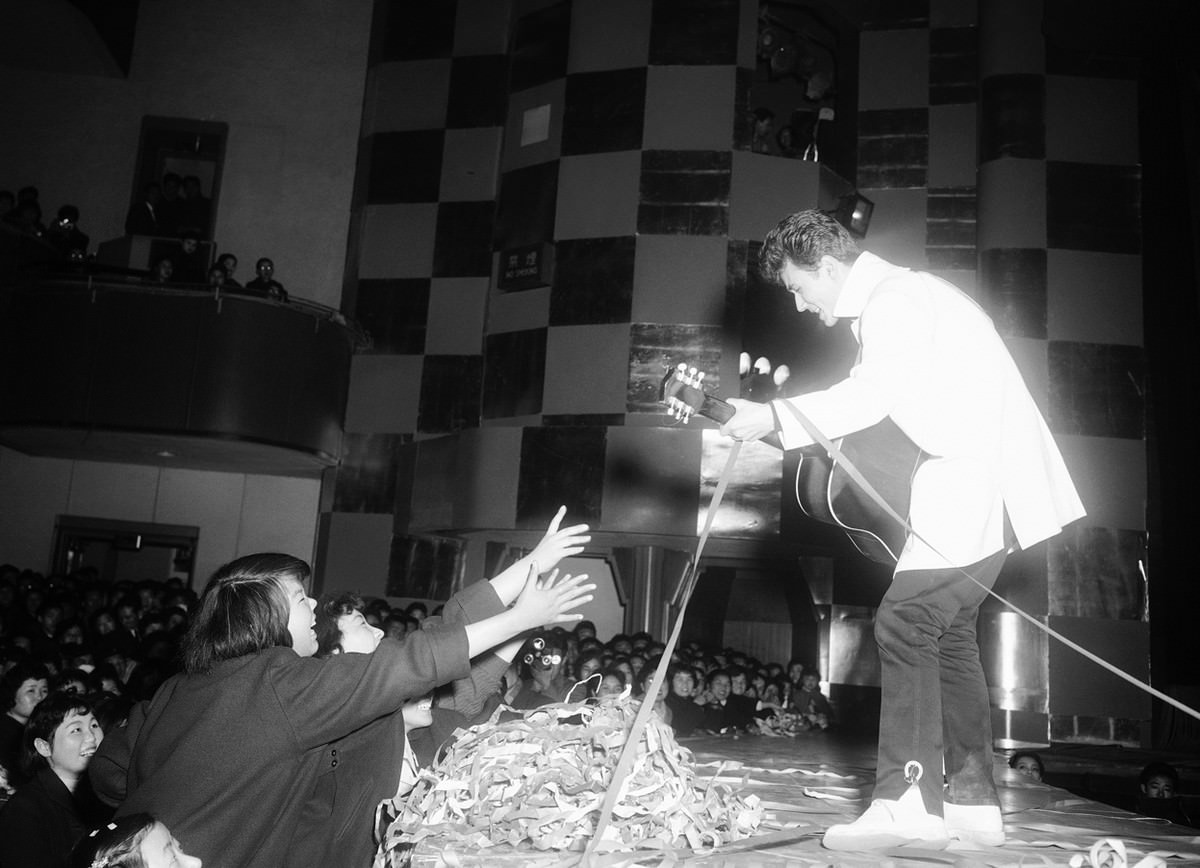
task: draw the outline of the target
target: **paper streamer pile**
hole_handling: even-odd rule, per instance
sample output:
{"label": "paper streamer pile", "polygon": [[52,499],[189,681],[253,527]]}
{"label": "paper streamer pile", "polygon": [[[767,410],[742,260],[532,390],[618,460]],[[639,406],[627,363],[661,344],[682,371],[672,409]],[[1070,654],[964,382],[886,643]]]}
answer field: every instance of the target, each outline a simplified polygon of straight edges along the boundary
{"label": "paper streamer pile", "polygon": [[[522,850],[583,852],[597,825],[599,811],[639,705],[627,697],[612,697],[596,703],[558,703],[519,713],[502,707],[488,723],[458,731],[444,758],[424,771],[383,838],[375,865],[402,866],[421,839],[434,836],[439,850],[451,848],[473,851],[504,844]],[[670,728],[654,713],[645,726],[632,770],[626,777],[599,849],[606,851],[708,849],[750,836],[762,821],[763,809],[754,795],[740,796],[725,785],[697,782],[691,752],[677,744]],[[500,720],[504,713],[521,715],[518,719]]]}

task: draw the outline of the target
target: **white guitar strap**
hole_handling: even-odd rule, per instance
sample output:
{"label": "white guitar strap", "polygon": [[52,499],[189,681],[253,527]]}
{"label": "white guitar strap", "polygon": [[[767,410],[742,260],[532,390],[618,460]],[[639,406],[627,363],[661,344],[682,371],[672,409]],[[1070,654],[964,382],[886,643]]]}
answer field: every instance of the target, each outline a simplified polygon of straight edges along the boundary
{"label": "white guitar strap", "polygon": [[648,698],[658,695],[680,635],[687,607],[698,579],[699,565],[715,517],[726,490],[742,445],[740,441],[733,441],[725,465],[710,503],[696,549],[682,580],[677,613],[673,627],[651,681],[645,692],[647,700],[642,702],[627,737],[599,811],[596,828],[588,843],[580,863],[583,867],[595,865],[596,849],[603,848],[602,837],[611,821],[613,807],[626,787],[625,779],[634,761],[646,722],[653,709],[654,702]]}

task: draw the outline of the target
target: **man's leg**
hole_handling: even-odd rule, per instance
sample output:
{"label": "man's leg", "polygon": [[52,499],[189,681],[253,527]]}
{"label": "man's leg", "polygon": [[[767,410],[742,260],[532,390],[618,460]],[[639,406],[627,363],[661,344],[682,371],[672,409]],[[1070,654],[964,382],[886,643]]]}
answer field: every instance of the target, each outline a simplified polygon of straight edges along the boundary
{"label": "man's leg", "polygon": [[[990,700],[977,641],[977,625],[979,606],[987,594],[981,587],[973,586],[979,598],[973,605],[969,603],[961,609],[940,641],[940,679],[943,717],[943,739],[948,801],[960,805],[995,805],[999,803],[992,772],[993,754]],[[990,589],[1005,559],[1001,554],[974,566],[970,571],[981,584]]]}
{"label": "man's leg", "polygon": [[[877,612],[875,634],[880,653],[882,695],[877,775],[872,810],[878,801],[889,810],[909,790],[904,768],[914,759],[922,765],[922,775],[918,784],[925,813],[937,821],[926,823],[926,834],[909,836],[916,840],[932,840],[943,813],[943,705],[941,667],[941,640],[964,608],[975,611],[986,593],[963,572],[994,578],[1005,555],[1001,553],[964,569],[918,570],[897,573]],[[854,829],[878,826],[882,812],[874,809],[874,817],[863,816],[857,823],[832,827],[826,835],[825,844],[838,849],[887,846],[886,835],[871,833],[860,835]],[[897,820],[897,825],[904,826],[908,820]],[[985,687],[984,710],[988,707]]]}
{"label": "man's leg", "polygon": [[[1003,822],[993,776],[993,757],[990,702],[977,640],[978,609],[987,592],[977,586],[978,601],[962,608],[940,642],[941,685],[943,709],[943,739],[947,784],[944,814],[949,835],[964,842],[997,847],[1005,841]],[[1001,554],[974,566],[971,572],[982,585],[991,588],[1005,559]]]}

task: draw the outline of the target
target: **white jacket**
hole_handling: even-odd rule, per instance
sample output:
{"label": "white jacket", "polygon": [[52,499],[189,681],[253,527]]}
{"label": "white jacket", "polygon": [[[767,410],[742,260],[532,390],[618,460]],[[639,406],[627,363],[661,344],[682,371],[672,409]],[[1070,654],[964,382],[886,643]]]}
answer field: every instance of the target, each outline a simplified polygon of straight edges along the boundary
{"label": "white jacket", "polygon": [[[872,254],[863,252],[853,265],[832,313],[839,318],[853,318],[852,329],[861,346],[860,358],[844,380],[827,389],[788,399],[832,440],[873,425],[888,416],[930,456],[917,471],[913,481],[910,521],[916,535],[909,536],[896,570],[942,568],[969,565],[1004,548],[1004,508],[1020,546],[1028,547],[1053,535],[1085,512],[1059,451],[1012,358],[987,315],[962,291],[935,276],[897,267]],[[789,449],[813,443],[791,412],[779,408],[783,444]]]}

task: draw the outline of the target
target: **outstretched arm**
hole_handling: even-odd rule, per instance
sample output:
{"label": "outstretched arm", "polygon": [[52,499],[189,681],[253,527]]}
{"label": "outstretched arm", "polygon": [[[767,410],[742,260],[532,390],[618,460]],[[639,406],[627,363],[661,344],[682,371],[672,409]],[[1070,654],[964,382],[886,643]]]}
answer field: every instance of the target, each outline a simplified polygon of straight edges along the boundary
{"label": "outstretched arm", "polygon": [[519,559],[490,581],[504,606],[510,605],[524,589],[531,564],[536,563],[542,572],[551,570],[564,558],[581,553],[590,537],[587,533],[589,525],[581,524],[560,528],[561,523],[566,513],[566,506],[560,506],[541,541],[528,555]]}
{"label": "outstretched arm", "polygon": [[580,620],[583,616],[574,610],[593,599],[592,593],[596,584],[586,583],[587,575],[558,577],[556,570],[545,579],[539,579],[539,562],[530,561],[523,588],[512,606],[500,614],[465,626],[470,657],[502,644],[526,631],[549,624],[567,623]]}

